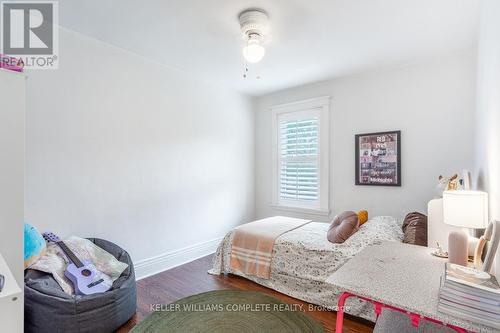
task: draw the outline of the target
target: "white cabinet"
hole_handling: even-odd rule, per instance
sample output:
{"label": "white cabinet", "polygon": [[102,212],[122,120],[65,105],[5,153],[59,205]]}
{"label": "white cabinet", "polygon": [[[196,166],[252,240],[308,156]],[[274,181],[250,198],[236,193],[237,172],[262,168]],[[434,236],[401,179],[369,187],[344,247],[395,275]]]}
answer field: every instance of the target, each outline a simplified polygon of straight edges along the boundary
{"label": "white cabinet", "polygon": [[[24,74],[12,72],[0,68],[0,238],[0,252],[3,257],[0,273],[10,277],[6,284],[6,289],[1,293],[0,308],[0,332],[19,333],[23,332],[23,297],[18,293],[22,290],[14,288],[16,281],[18,286],[23,286],[23,241],[24,195],[25,123],[25,94],[26,78]],[[10,268],[9,273],[4,272],[8,267]],[[13,301],[14,296],[18,299]]]}
{"label": "white cabinet", "polygon": [[7,264],[0,253],[0,272],[5,278],[4,288],[0,293],[0,332],[23,332],[23,319],[22,315],[23,311],[22,292],[11,272]]}

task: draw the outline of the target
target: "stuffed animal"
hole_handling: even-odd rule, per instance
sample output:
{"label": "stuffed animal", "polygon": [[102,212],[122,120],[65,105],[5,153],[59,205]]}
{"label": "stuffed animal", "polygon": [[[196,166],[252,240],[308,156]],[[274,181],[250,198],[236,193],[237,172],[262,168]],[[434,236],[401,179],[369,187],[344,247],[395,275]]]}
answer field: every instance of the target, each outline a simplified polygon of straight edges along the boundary
{"label": "stuffed animal", "polygon": [[454,175],[450,177],[448,183],[447,190],[457,190],[459,185],[459,181],[458,174],[454,174]]}
{"label": "stuffed animal", "polygon": [[436,197],[438,198],[442,198],[442,193],[447,190],[457,190],[463,187],[463,179],[459,179],[458,174],[455,174],[450,177],[445,177],[441,175],[438,178],[438,183],[436,187]]}
{"label": "stuffed animal", "polygon": [[438,184],[437,182],[435,197],[438,198],[442,198],[443,194],[444,191],[447,190],[448,183],[449,179],[441,175],[438,178]]}
{"label": "stuffed animal", "polygon": [[24,265],[25,269],[30,266],[46,253],[46,242],[38,230],[34,227],[28,224],[24,224]]}

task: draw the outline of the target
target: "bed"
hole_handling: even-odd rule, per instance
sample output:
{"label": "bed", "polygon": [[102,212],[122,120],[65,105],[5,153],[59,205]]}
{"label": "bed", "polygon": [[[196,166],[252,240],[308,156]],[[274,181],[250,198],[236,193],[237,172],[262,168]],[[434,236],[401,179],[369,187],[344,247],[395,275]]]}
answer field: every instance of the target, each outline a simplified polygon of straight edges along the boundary
{"label": "bed", "polygon": [[[332,244],[327,239],[328,223],[318,222],[311,222],[284,234],[277,238],[273,249],[270,279],[263,279],[232,271],[230,265],[231,247],[234,231],[230,231],[223,239],[214,256],[213,266],[209,273],[216,275],[228,273],[240,276],[272,289],[301,300],[333,310],[335,310],[338,296],[342,291],[324,281],[334,272],[369,244],[385,240],[401,242],[403,238],[402,223],[399,219],[386,216],[380,216],[371,219],[360,227],[358,231],[342,244]],[[375,322],[375,317],[372,306],[361,301],[354,299],[346,304],[348,313],[370,320]]]}

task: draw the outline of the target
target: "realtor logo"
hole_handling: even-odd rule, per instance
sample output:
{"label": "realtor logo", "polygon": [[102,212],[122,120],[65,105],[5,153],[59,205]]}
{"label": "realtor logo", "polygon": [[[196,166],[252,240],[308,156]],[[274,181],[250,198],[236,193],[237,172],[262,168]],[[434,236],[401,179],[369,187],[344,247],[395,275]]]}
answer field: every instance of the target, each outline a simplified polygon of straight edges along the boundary
{"label": "realtor logo", "polygon": [[1,1],[1,53],[21,59],[26,69],[56,69],[58,64],[58,3],[55,1]]}

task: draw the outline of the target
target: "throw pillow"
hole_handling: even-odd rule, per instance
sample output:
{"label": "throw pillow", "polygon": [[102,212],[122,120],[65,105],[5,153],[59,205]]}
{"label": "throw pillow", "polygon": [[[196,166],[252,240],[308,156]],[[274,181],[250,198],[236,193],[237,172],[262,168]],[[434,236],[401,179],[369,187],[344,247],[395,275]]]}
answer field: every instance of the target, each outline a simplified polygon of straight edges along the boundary
{"label": "throw pillow", "polygon": [[334,218],[331,224],[327,234],[327,238],[330,242],[335,243],[341,243],[345,242],[348,238],[358,230],[359,225],[359,221],[358,216],[355,212],[349,211],[345,211]]}
{"label": "throw pillow", "polygon": [[427,216],[423,214],[416,212],[411,213],[407,214],[403,222],[403,227],[402,225],[404,236],[403,243],[413,244],[416,245],[427,246],[428,241],[427,238]]}
{"label": "throw pillow", "polygon": [[362,210],[357,213],[359,221],[359,226],[363,225],[364,223],[368,221],[368,211],[366,210]]}

